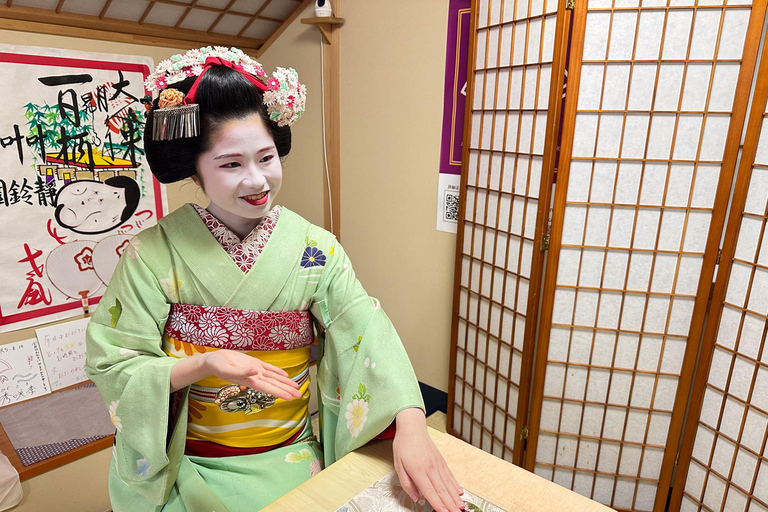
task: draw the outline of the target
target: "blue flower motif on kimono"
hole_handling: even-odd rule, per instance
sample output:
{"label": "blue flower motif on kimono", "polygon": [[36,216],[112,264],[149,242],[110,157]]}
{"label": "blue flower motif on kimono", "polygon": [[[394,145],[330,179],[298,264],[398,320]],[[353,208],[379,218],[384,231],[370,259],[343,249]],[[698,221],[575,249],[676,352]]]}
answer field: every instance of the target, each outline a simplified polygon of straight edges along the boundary
{"label": "blue flower motif on kimono", "polygon": [[304,252],[302,256],[300,264],[303,268],[307,268],[320,266],[324,266],[326,261],[326,257],[323,252],[315,247],[307,247]]}
{"label": "blue flower motif on kimono", "polygon": [[136,461],[137,466],[137,470],[135,472],[136,475],[139,475],[146,479],[147,475],[147,472],[150,467],[150,465],[146,458],[143,458]]}

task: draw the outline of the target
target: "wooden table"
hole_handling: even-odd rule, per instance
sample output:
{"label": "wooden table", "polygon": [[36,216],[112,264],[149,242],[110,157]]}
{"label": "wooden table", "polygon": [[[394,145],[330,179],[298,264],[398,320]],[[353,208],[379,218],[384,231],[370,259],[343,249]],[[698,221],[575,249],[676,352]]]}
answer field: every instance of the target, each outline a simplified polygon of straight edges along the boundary
{"label": "wooden table", "polygon": [[[590,512],[607,512],[611,509],[480,450],[452,436],[429,428],[429,433],[460,484],[474,494],[510,512],[539,512],[571,510]],[[308,510],[333,512],[393,469],[391,441],[375,441],[348,455],[262,510],[269,512],[286,511],[304,512]]]}

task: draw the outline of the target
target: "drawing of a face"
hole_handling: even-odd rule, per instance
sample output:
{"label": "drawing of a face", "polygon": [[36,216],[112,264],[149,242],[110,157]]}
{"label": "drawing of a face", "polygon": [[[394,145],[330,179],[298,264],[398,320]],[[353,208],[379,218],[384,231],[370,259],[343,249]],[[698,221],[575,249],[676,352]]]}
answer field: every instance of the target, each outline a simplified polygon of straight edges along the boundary
{"label": "drawing of a face", "polygon": [[57,196],[56,220],[60,225],[77,233],[86,234],[95,234],[107,232],[117,227],[130,218],[137,208],[140,196],[139,188],[135,181],[125,176],[108,178],[104,183],[90,180],[79,180],[69,183],[60,190]]}

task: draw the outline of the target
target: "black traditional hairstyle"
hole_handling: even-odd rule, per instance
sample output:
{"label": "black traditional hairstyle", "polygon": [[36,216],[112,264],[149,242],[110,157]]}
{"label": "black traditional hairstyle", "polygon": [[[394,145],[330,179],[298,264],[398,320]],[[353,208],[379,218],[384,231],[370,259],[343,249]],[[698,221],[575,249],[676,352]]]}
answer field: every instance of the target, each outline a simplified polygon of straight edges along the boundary
{"label": "black traditional hairstyle", "polygon": [[[214,65],[204,72],[196,92],[196,101],[200,109],[200,136],[158,141],[152,139],[152,131],[153,119],[152,112],[148,115],[144,132],[144,149],[151,170],[160,183],[173,183],[195,175],[197,160],[200,154],[211,148],[211,136],[224,122],[235,119],[242,119],[258,113],[274,140],[278,155],[282,158],[289,153],[291,146],[291,137],[290,126],[278,127],[276,123],[270,120],[260,91],[238,71],[227,67]],[[197,78],[193,76],[168,86],[187,94]],[[153,103],[153,109],[158,108],[158,98]]]}

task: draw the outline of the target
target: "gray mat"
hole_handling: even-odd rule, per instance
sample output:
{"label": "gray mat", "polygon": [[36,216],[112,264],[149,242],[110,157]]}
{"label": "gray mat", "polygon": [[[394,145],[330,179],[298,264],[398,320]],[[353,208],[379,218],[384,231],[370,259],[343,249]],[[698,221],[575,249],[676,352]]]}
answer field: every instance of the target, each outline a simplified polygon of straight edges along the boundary
{"label": "gray mat", "polygon": [[96,436],[83,439],[74,439],[64,442],[32,447],[22,448],[17,449],[16,452],[21,462],[25,467],[35,463],[71,450],[107,436]]}
{"label": "gray mat", "polygon": [[15,449],[36,447],[68,442],[72,440],[101,437],[115,433],[115,429],[110,419],[108,411],[95,386],[91,383],[78,388],[56,393],[0,409],[0,423],[8,436]]}

